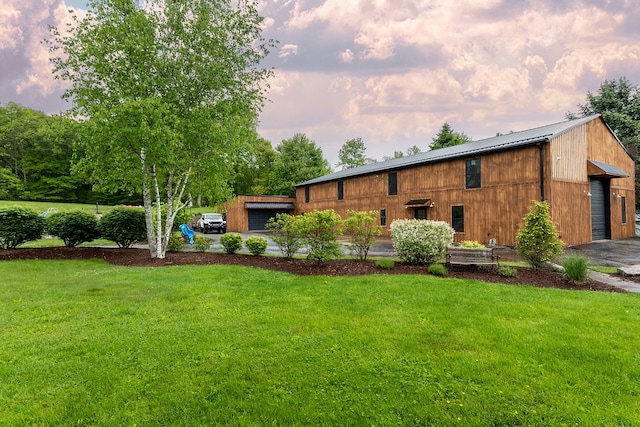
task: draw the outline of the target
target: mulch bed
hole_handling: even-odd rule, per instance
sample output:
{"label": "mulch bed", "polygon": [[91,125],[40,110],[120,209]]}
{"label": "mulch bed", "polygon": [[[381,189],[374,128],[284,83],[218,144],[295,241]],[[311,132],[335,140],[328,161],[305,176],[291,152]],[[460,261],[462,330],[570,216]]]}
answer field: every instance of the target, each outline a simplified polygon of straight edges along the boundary
{"label": "mulch bed", "polygon": [[[273,270],[300,275],[348,276],[376,274],[429,274],[427,267],[410,265],[397,261],[393,269],[385,270],[376,267],[374,261],[369,260],[362,262],[350,259],[331,260],[320,267],[306,259],[290,259],[279,257],[256,256],[241,254],[182,252],[168,252],[165,259],[152,259],[147,249],[126,249],[87,247],[77,248],[56,247],[46,248],[0,250],[0,260],[37,259],[101,259],[114,265],[144,267],[161,267],[171,265],[222,265],[238,265]],[[626,292],[611,285],[591,280],[580,283],[569,283],[558,271],[550,270],[532,271],[526,268],[517,268],[518,272],[516,277],[506,277],[499,275],[495,269],[476,267],[455,266],[448,271],[447,278],[475,279],[487,282],[578,290],[614,292]]]}

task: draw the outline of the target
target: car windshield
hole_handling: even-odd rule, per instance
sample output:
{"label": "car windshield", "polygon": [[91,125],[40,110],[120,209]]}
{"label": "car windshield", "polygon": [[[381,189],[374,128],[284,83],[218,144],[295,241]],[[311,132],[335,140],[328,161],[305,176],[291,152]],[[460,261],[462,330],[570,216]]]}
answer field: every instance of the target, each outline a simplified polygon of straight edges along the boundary
{"label": "car windshield", "polygon": [[211,214],[203,214],[203,218],[207,220],[220,220],[222,219],[222,215],[221,214],[213,213]]}

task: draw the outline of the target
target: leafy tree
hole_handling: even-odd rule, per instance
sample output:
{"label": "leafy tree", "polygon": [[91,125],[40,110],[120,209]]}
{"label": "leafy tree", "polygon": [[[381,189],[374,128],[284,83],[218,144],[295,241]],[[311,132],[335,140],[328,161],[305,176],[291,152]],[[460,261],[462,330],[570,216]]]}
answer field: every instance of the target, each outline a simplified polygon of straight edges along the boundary
{"label": "leafy tree", "polygon": [[338,155],[339,163],[335,166],[342,167],[343,170],[365,165],[375,161],[365,156],[366,147],[362,139],[358,137],[359,138],[351,139],[345,142],[339,151]]}
{"label": "leafy tree", "polygon": [[420,154],[421,152],[420,148],[416,145],[413,145],[406,150],[406,155],[409,156]]}
{"label": "leafy tree", "polygon": [[277,156],[273,168],[273,185],[272,189],[274,193],[279,194],[293,196],[295,192],[294,188],[296,184],[328,174],[331,170],[328,162],[323,156],[322,150],[312,141],[308,139],[306,135],[298,133],[294,135],[291,139],[283,140],[276,148]]}
{"label": "leafy tree", "polygon": [[528,262],[534,270],[539,269],[543,264],[554,256],[561,254],[563,250],[563,243],[559,237],[551,218],[548,205],[546,202],[533,201],[529,211],[525,217],[523,226],[518,231],[516,237],[516,250],[519,255]]}
{"label": "leafy tree", "polygon": [[[69,113],[82,122],[79,143],[81,157],[75,168],[87,173],[100,191],[141,193],[146,215],[146,227],[151,257],[164,258],[176,214],[190,203],[189,195],[195,194],[211,200],[224,198],[232,194],[229,183],[237,153],[251,149],[246,141],[254,139],[257,113],[263,104],[266,89],[264,83],[272,72],[258,67],[272,43],[261,38],[261,19],[255,1],[203,0],[195,2],[188,0],[147,0],[140,9],[133,0],[90,0],[88,15],[63,31],[53,27],[50,43],[56,76],[72,83],[63,96],[74,103]],[[167,205],[166,218],[153,206]]]}
{"label": "leafy tree", "polygon": [[435,138],[432,139],[432,143],[429,146],[431,150],[453,146],[462,144],[472,141],[469,137],[463,133],[455,132],[447,122],[445,122]]}
{"label": "leafy tree", "polygon": [[376,211],[356,211],[348,210],[348,218],[344,221],[345,233],[350,235],[350,251],[353,256],[357,257],[360,261],[366,260],[369,251],[375,242],[376,238],[382,234],[382,226],[375,224],[378,214]]}
{"label": "leafy tree", "polygon": [[274,192],[271,189],[273,184],[272,175],[272,170],[276,160],[277,154],[270,142],[261,138],[256,141],[254,149],[250,152],[246,152],[246,157],[242,159],[237,168],[234,185],[234,194],[270,194]]}
{"label": "leafy tree", "polygon": [[0,199],[7,200],[15,200],[19,198],[22,193],[23,189],[23,185],[21,181],[15,176],[9,168],[4,168],[0,167]]}
{"label": "leafy tree", "polygon": [[570,120],[595,114],[601,114],[605,121],[636,160],[636,208],[640,208],[640,164],[637,157],[640,152],[640,86],[634,86],[625,76],[615,80],[605,80],[600,86],[597,93],[587,92],[585,104],[578,104],[578,113],[566,112],[566,118]]}
{"label": "leafy tree", "polygon": [[398,158],[403,158],[406,154],[406,156],[410,156],[415,155],[421,153],[421,152],[420,148],[415,145],[411,147],[410,147],[405,151],[407,152],[398,151],[394,151],[394,152],[393,156],[384,156],[382,161],[386,161]]}
{"label": "leafy tree", "polygon": [[640,87],[632,85],[626,77],[621,77],[617,80],[605,80],[600,86],[597,93],[587,92],[585,104],[578,104],[578,113],[566,112],[566,118],[573,119],[580,117],[584,117],[595,114],[600,114],[622,142],[640,144]]}

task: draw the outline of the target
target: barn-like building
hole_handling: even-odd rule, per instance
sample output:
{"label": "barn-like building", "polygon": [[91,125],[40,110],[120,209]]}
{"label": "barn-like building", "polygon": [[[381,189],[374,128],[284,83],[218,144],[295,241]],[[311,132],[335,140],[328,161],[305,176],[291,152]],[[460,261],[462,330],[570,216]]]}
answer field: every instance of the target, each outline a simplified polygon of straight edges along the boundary
{"label": "barn-like building", "polygon": [[[247,196],[227,205],[229,230],[245,231],[262,227],[266,217],[279,211],[299,214],[316,210],[333,209],[346,219],[348,210],[377,211],[386,236],[393,220],[413,218],[446,221],[456,230],[455,241],[475,240],[487,244],[514,246],[516,233],[533,200],[543,200],[549,202],[552,218],[565,245],[578,245],[596,240],[628,238],[635,235],[635,177],[634,160],[600,116],[596,115],[495,137],[332,173],[297,185],[295,198],[283,198]],[[250,220],[258,215],[257,211],[263,212],[260,221]]]}

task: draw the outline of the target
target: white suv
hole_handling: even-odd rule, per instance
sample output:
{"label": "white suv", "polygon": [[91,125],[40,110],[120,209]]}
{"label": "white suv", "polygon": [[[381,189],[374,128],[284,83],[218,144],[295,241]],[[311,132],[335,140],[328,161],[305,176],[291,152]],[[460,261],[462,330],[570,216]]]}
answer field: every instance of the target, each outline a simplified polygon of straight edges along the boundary
{"label": "white suv", "polygon": [[226,233],[226,225],[227,225],[225,217],[221,214],[217,213],[204,213],[200,218],[197,225],[201,232],[205,233],[209,233],[216,229],[218,233]]}

